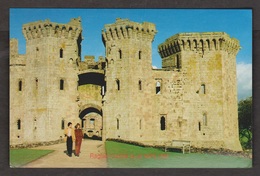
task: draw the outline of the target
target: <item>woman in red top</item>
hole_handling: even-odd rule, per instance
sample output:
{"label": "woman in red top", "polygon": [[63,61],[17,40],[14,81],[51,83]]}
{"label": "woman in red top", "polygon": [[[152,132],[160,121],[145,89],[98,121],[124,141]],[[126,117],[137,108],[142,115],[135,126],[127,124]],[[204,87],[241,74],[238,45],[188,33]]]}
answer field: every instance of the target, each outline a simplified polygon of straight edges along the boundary
{"label": "woman in red top", "polygon": [[78,122],[75,127],[75,139],[76,137],[75,144],[75,156],[79,157],[80,150],[83,136],[83,132],[81,128],[80,130],[80,125]]}

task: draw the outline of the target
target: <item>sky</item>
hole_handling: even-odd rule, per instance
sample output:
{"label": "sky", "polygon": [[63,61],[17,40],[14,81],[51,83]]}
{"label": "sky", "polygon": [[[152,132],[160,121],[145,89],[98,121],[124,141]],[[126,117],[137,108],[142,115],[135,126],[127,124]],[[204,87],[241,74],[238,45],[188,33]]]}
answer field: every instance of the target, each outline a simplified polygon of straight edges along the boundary
{"label": "sky", "polygon": [[161,68],[161,59],[157,51],[157,46],[162,43],[168,38],[178,33],[189,32],[226,32],[232,38],[234,37],[240,41],[241,49],[238,53],[237,58],[237,72],[238,94],[238,100],[244,99],[252,95],[252,9],[82,9],[61,9],[23,8],[10,8],[10,38],[17,38],[19,42],[19,54],[25,54],[25,48],[26,44],[22,32],[22,25],[28,23],[36,21],[49,19],[52,22],[67,24],[71,18],[81,17],[83,32],[82,34],[84,39],[81,44],[82,48],[82,58],[86,55],[93,55],[97,60],[99,56],[105,56],[105,49],[103,43],[102,44],[101,32],[105,24],[110,24],[115,22],[117,18],[126,18],[135,22],[150,22],[155,24],[158,31],[152,44],[152,63],[154,67]]}

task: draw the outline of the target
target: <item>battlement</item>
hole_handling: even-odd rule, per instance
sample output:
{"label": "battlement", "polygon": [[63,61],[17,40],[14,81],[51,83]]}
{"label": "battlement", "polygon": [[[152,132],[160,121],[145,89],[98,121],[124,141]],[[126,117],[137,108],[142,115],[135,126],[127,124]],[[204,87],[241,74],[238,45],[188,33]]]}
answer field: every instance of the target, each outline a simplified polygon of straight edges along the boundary
{"label": "battlement", "polygon": [[100,70],[104,69],[105,65],[104,66],[105,62],[105,59],[101,56],[100,56],[98,61],[96,63],[95,58],[94,56],[84,56],[84,60],[80,62],[80,71],[82,71],[90,69],[96,69]]}
{"label": "battlement", "polygon": [[44,21],[41,20],[39,21],[28,23],[23,25],[23,33],[26,40],[30,40],[45,37],[50,37],[77,39],[80,34],[82,30],[81,21],[80,17],[78,18],[73,18],[69,23],[65,24],[63,24],[51,22],[47,19]]}
{"label": "battlement", "polygon": [[176,53],[183,51],[203,51],[201,52],[210,51],[214,51],[221,50],[226,51],[230,54],[236,55],[240,48],[240,45],[238,40],[234,38],[229,38],[231,37],[227,34],[223,32],[204,32],[202,33],[180,33],[173,36],[169,38],[163,43],[158,46],[158,51],[161,57],[164,58]]}
{"label": "battlement", "polygon": [[10,41],[10,57],[17,57],[18,55],[18,40],[14,38],[11,38]]}
{"label": "battlement", "polygon": [[102,31],[102,36],[104,45],[106,42],[107,41],[125,39],[133,39],[148,40],[153,41],[154,37],[157,32],[155,26],[155,24],[147,22],[139,23],[130,21],[129,19],[125,19],[117,18],[115,23],[113,24],[106,24],[104,29]]}
{"label": "battlement", "polygon": [[10,40],[10,63],[9,61],[10,66],[25,66],[26,64],[26,60],[25,55],[19,55],[18,50],[18,40],[14,38],[13,38],[11,39]]}

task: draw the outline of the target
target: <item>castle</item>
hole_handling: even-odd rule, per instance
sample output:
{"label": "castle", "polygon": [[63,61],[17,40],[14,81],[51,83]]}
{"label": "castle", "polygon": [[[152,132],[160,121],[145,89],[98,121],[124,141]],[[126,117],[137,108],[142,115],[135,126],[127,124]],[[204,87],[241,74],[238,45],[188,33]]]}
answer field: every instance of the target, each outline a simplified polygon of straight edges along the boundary
{"label": "castle", "polygon": [[152,69],[152,49],[151,45],[157,32],[155,24],[147,22],[140,23],[118,18],[114,24],[106,24],[102,32],[102,40],[104,44],[106,56],[100,57],[96,62],[93,56],[85,56],[83,61],[81,57],[82,27],[80,18],[75,18],[66,24],[55,23],[48,20],[28,23],[23,25],[22,29],[26,42],[26,54],[22,55],[18,53],[18,39],[10,39],[10,145],[58,140],[63,137],[64,130],[69,122],[81,124],[85,134],[89,137],[97,136],[105,140],[109,138],[133,141],[151,145],[161,145],[174,139],[179,140],[190,140],[193,147],[214,148],[223,148],[237,151],[241,150],[238,131],[237,92],[236,75],[236,56],[240,48],[239,41],[222,32],[188,33],[181,33],[174,35],[158,46],[158,51],[162,59],[162,69]]}

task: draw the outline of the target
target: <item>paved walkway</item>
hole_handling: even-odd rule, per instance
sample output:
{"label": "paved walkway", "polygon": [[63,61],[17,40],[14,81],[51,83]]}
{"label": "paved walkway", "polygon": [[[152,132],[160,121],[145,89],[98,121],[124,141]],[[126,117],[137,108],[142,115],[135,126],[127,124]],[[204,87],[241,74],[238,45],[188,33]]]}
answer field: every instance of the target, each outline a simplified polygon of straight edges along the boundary
{"label": "paved walkway", "polygon": [[103,141],[85,139],[85,140],[82,141],[81,149],[80,157],[76,157],[73,153],[72,157],[68,157],[66,153],[66,143],[57,144],[49,146],[42,146],[34,148],[32,149],[46,149],[55,150],[55,151],[47,155],[28,164],[22,167],[27,168],[106,168],[107,166],[107,161],[105,157],[102,157],[98,159],[98,156],[103,156],[106,154],[105,150],[105,146]]}

